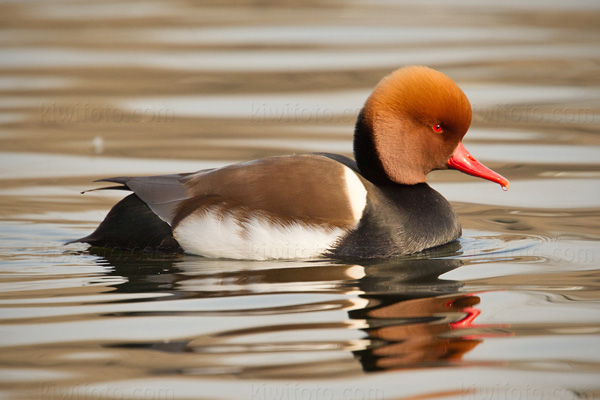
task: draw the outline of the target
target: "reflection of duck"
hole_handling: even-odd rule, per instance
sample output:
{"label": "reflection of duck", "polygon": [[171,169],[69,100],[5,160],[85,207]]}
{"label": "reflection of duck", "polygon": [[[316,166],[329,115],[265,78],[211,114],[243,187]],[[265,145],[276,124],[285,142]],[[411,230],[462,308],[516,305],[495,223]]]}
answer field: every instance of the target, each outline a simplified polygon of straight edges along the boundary
{"label": "reflection of duck", "polygon": [[477,345],[480,341],[448,336],[458,321],[463,321],[472,314],[465,311],[480,301],[476,296],[457,294],[463,282],[440,279],[439,276],[462,265],[459,259],[434,259],[409,259],[398,262],[391,262],[367,267],[366,274],[361,286],[367,292],[364,296],[368,301],[366,307],[349,312],[350,318],[365,321],[366,326],[365,331],[371,343],[367,347],[355,352],[355,356],[359,359],[364,370],[369,371],[409,367],[432,366],[458,360],[467,352]]}
{"label": "reflection of duck", "polygon": [[310,154],[274,157],[193,173],[139,178],[123,177],[103,180],[118,184],[115,188],[134,192],[115,206],[94,233],[79,240],[96,246],[170,252],[185,252],[216,258],[252,259],[304,259],[322,256],[373,258],[406,255],[453,241],[461,235],[460,223],[451,206],[441,195],[426,184],[426,175],[433,170],[452,168],[508,186],[506,179],[482,165],[469,154],[461,142],[471,123],[471,106],[466,96],[452,80],[443,74],[425,67],[407,67],[395,71],[380,82],[366,102],[357,120],[354,141],[355,161],[336,154]]}
{"label": "reflection of duck", "polygon": [[[150,256],[146,266],[141,259],[128,260],[118,253],[107,253],[106,258],[115,268],[113,274],[126,277],[130,283],[115,285],[116,290],[169,293],[170,297],[157,296],[158,300],[223,298],[222,307],[212,300],[210,309],[178,309],[174,303],[168,315],[190,315],[209,318],[214,324],[206,333],[180,340],[118,343],[111,346],[168,353],[189,353],[184,366],[173,366],[173,373],[189,374],[218,373],[214,371],[233,371],[237,375],[265,378],[282,377],[320,377],[324,370],[331,374],[359,373],[358,364],[348,363],[348,356],[355,357],[366,372],[392,368],[434,366],[456,361],[480,341],[456,335],[456,328],[469,328],[478,297],[458,294],[463,282],[441,279],[441,275],[460,266],[462,261],[452,257],[461,247],[456,241],[425,257],[390,260],[350,265],[339,262],[286,262],[250,263],[183,256],[167,259]],[[239,317],[238,328],[225,328],[218,324],[221,317],[228,327]],[[328,359],[319,354],[325,349],[338,353]],[[147,316],[166,314],[158,311],[143,313]],[[278,295],[290,295],[281,304]],[[229,354],[224,360],[214,356],[219,354]],[[367,333],[363,339],[344,339],[350,336],[356,338]],[[271,362],[265,363],[265,354],[270,354]],[[303,357],[301,363],[291,353]],[[244,364],[235,363],[238,356]],[[357,297],[346,293],[362,293]]]}
{"label": "reflection of duck", "polygon": [[132,293],[139,292],[149,293],[160,292],[170,292],[175,295],[175,287],[176,283],[179,279],[175,274],[181,270],[176,266],[177,260],[181,259],[181,255],[166,255],[124,251],[114,249],[96,248],[90,248],[89,253],[98,257],[97,263],[104,266],[109,265],[113,268],[107,273],[110,275],[125,278],[125,282],[120,282],[113,287],[118,292]]}
{"label": "reflection of duck", "polygon": [[471,338],[447,335],[454,329],[456,323],[469,319],[472,315],[472,307],[479,302],[478,296],[462,295],[455,295],[447,297],[427,297],[412,299],[405,299],[395,302],[389,298],[384,301],[376,297],[382,303],[373,308],[364,309],[352,316],[366,320],[369,328],[365,329],[372,344],[365,349],[355,352],[365,371],[371,371],[411,367],[440,366],[448,362],[459,361],[465,353],[477,346],[482,341]]}

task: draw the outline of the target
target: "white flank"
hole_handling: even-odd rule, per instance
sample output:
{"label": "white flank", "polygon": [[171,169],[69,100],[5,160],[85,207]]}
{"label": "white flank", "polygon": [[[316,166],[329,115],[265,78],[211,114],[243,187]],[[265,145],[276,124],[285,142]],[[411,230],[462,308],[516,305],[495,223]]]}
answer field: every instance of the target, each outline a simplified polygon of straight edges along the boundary
{"label": "white flank", "polygon": [[174,231],[174,236],[185,252],[212,258],[224,258],[250,260],[289,259],[305,259],[318,257],[333,246],[346,231],[339,228],[329,228],[299,223],[294,223],[283,225],[271,223],[260,213],[256,213],[248,218],[242,220],[237,218],[234,211],[222,213],[213,209],[209,209],[191,215],[181,221]]}
{"label": "white flank", "polygon": [[367,192],[363,184],[354,171],[347,167],[344,167],[344,177],[346,184],[346,189],[352,211],[354,218],[358,222],[361,218],[367,203]]}

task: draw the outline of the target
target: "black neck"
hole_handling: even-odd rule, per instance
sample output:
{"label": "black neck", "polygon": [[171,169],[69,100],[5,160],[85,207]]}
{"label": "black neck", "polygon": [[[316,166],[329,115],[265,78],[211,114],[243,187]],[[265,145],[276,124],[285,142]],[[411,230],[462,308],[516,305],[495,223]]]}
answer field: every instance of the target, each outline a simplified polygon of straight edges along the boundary
{"label": "black neck", "polygon": [[357,119],[354,135],[354,141],[353,146],[354,156],[360,173],[368,180],[377,185],[393,185],[394,183],[389,178],[384,169],[375,146],[373,134],[373,128],[371,123],[367,121],[362,110]]}

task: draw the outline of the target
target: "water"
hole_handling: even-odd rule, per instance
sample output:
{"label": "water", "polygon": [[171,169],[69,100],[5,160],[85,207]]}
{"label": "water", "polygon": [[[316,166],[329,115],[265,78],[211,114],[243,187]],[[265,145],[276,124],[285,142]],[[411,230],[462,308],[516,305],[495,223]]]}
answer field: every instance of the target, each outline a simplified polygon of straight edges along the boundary
{"label": "water", "polygon": [[[5,399],[474,399],[600,399],[600,129],[600,7],[597,1],[420,2],[404,1],[299,3],[289,2],[99,2],[3,2],[0,6],[0,394]],[[393,69],[409,63],[428,64],[452,76],[472,100],[475,121],[464,143],[474,156],[511,180],[510,190],[453,171],[432,172],[429,182],[454,204],[465,231],[460,241],[422,255],[385,261],[351,264],[322,260],[283,262],[248,262],[205,259],[193,256],[159,257],[110,251],[89,252],[84,245],[63,246],[65,241],[89,234],[122,193],[80,192],[96,186],[91,181],[107,176],[185,172],[276,154],[313,151],[351,152],[352,124],[373,84]]]}

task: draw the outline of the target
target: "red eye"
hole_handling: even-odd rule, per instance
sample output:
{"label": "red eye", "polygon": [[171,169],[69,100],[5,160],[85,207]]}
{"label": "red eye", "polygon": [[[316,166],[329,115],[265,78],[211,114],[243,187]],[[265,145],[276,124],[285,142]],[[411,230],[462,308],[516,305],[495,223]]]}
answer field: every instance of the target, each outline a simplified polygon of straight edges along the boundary
{"label": "red eye", "polygon": [[442,133],[443,131],[443,127],[439,124],[437,124],[432,126],[433,131],[437,133]]}

